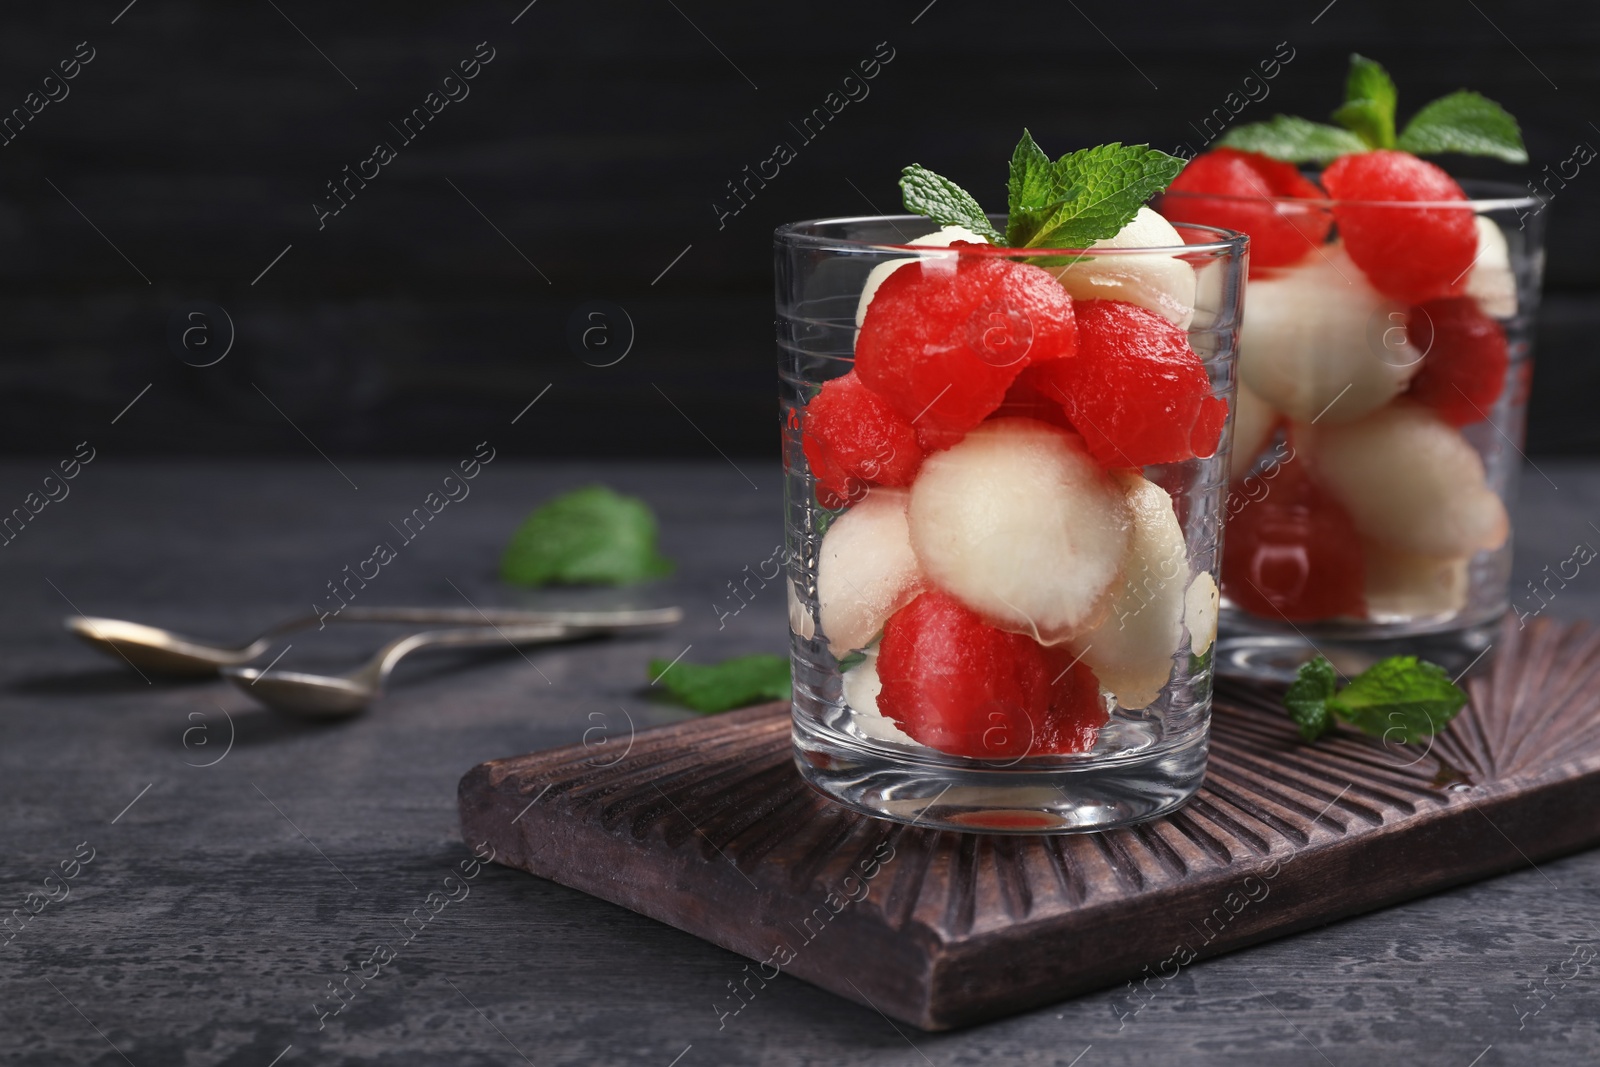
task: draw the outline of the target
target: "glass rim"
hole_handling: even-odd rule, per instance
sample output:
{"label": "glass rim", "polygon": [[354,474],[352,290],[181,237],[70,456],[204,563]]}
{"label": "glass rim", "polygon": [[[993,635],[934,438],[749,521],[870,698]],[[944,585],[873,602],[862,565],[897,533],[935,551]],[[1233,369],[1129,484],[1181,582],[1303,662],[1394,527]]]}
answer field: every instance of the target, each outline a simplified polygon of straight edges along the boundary
{"label": "glass rim", "polygon": [[[1523,187],[1509,182],[1480,179],[1462,179],[1459,183],[1469,195],[1466,200],[1419,201],[1339,199],[1330,197],[1308,198],[1285,196],[1253,196],[1178,190],[1169,190],[1159,195],[1159,199],[1212,200],[1233,203],[1269,204],[1275,206],[1293,205],[1303,208],[1331,209],[1335,207],[1349,207],[1472,210],[1475,214],[1493,210],[1529,208],[1544,202],[1538,197],[1524,192]],[[1484,195],[1472,196],[1469,191],[1476,191]]]}
{"label": "glass rim", "polygon": [[[920,245],[865,240],[857,238],[824,236],[816,231],[826,226],[869,223],[887,223],[898,231],[900,222],[914,222],[923,226],[934,225],[933,220],[921,215],[901,214],[828,217],[797,221],[777,227],[774,232],[774,243],[821,249],[845,249],[861,251],[879,251],[920,256],[956,252],[960,254],[1011,257],[1155,255],[1168,256],[1216,253],[1242,254],[1250,238],[1243,232],[1201,223],[1168,220],[1173,226],[1213,234],[1216,240],[1192,244],[1138,247],[1094,248],[1040,247],[1015,248],[995,245],[964,245],[958,249],[947,246]],[[987,217],[1003,231],[1006,216],[990,213]]]}

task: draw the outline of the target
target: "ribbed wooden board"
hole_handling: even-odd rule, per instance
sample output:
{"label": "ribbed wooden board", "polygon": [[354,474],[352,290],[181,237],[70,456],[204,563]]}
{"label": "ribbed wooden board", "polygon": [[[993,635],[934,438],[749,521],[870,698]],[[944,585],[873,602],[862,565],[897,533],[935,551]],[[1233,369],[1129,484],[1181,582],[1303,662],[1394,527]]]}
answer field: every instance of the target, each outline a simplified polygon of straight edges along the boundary
{"label": "ribbed wooden board", "polygon": [[501,862],[601,897],[763,962],[738,975],[753,993],[775,967],[927,1030],[971,1024],[1128,980],[1156,985],[1188,962],[1499,872],[1600,842],[1600,630],[1538,619],[1522,632],[1510,621],[1467,685],[1471,703],[1428,751],[1395,752],[1350,733],[1302,746],[1270,691],[1227,683],[1217,691],[1207,784],[1184,810],[1157,821],[1103,834],[1045,837],[986,836],[933,831],[873,820],[834,805],[804,785],[792,764],[787,706],[771,705],[642,732],[620,762],[611,751],[576,746],[484,763],[463,777],[459,793],[464,837],[493,844]]}

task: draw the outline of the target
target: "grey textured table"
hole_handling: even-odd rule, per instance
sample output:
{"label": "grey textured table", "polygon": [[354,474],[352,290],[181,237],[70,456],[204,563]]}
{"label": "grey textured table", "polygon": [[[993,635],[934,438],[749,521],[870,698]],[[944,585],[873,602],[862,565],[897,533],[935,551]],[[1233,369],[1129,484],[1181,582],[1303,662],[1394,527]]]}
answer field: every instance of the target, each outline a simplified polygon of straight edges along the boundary
{"label": "grey textured table", "polygon": [[[0,951],[0,1051],[27,1065],[566,1064],[1081,1064],[1430,1065],[1593,1064],[1600,1055],[1600,850],[1191,966],[1144,1003],[1116,989],[961,1033],[925,1035],[785,977],[720,1025],[716,1010],[745,961],[692,937],[575,892],[501,867],[483,867],[464,898],[440,906],[446,875],[471,854],[456,832],[455,783],[468,767],[489,758],[581,741],[625,744],[627,728],[675,721],[686,713],[652,701],[645,687],[648,656],[706,658],[784,647],[784,597],[772,586],[718,626],[730,582],[768,557],[779,540],[778,472],[752,464],[492,464],[360,593],[358,603],[680,602],[688,621],[667,633],[539,651],[415,659],[402,666],[386,700],[364,719],[320,728],[275,719],[222,683],[154,684],[74,643],[58,626],[73,609],[244,638],[254,627],[327,599],[325,584],[368,555],[447,473],[447,464],[285,463],[128,463],[106,451],[1,554],[0,906],[17,909],[75,851],[95,858]],[[520,515],[550,493],[598,480],[644,496],[656,507],[678,576],[630,594],[568,592],[531,597],[497,585],[496,553]],[[1600,467],[1544,461],[1524,474],[1517,559],[1519,583],[1600,538]],[[297,634],[281,664],[313,669],[349,661],[378,639],[368,628]],[[438,915],[333,1017],[328,983],[357,971],[416,909]],[[1565,616],[1600,615],[1600,577],[1584,570],[1545,610]],[[0,492],[19,503],[45,473],[44,463],[0,465]]]}

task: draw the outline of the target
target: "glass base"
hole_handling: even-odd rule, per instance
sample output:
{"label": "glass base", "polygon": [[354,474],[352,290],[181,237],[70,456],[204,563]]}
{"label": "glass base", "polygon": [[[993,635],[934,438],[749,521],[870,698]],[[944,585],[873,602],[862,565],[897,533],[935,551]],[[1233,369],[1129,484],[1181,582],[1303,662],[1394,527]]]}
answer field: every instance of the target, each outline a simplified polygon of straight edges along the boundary
{"label": "glass base", "polygon": [[1409,632],[1397,625],[1367,632],[1306,624],[1303,631],[1260,628],[1235,611],[1224,611],[1222,622],[1223,635],[1217,639],[1215,669],[1218,676],[1287,684],[1295,680],[1299,666],[1320,653],[1328,658],[1344,677],[1354,676],[1385,657],[1410,654],[1439,665],[1453,677],[1487,661],[1484,653],[1493,645],[1502,614],[1452,629]]}
{"label": "glass base", "polygon": [[870,816],[931,829],[1008,834],[1062,834],[1107,830],[1155,818],[1180,807],[1199,790],[1207,764],[1209,715],[1201,715],[1200,726],[1178,740],[1121,755],[1037,760],[998,769],[938,754],[889,753],[798,715],[794,722],[795,761],[803,779],[830,799]]}

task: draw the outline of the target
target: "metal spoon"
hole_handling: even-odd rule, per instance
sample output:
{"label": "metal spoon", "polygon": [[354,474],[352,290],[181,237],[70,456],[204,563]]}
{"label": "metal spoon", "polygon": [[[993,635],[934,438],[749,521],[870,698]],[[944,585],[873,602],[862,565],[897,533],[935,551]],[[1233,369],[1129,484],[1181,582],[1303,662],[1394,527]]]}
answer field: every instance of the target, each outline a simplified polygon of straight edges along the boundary
{"label": "metal spoon", "polygon": [[222,667],[221,674],[252,698],[276,710],[301,717],[328,720],[350,717],[362,711],[381,693],[383,684],[397,662],[411,652],[424,647],[478,647],[502,644],[545,643],[601,632],[599,628],[585,628],[553,623],[544,623],[425,631],[398,638],[383,646],[365,665],[345,675],[327,676],[298,672],[235,666]]}
{"label": "metal spoon", "polygon": [[[76,615],[63,620],[68,630],[91,646],[137,668],[168,675],[213,676],[221,667],[244,664],[266,653],[279,635],[320,624],[325,616],[310,614],[278,623],[244,646],[220,645],[183,636],[172,631],[129,621]],[[477,626],[490,625],[556,624],[612,630],[670,625],[682,619],[682,611],[678,607],[587,611],[560,610],[540,611],[491,609],[481,612],[474,608],[349,607],[328,621],[371,623],[400,622]]]}

